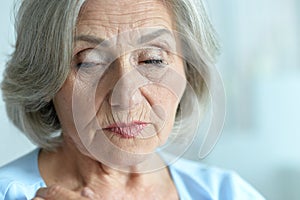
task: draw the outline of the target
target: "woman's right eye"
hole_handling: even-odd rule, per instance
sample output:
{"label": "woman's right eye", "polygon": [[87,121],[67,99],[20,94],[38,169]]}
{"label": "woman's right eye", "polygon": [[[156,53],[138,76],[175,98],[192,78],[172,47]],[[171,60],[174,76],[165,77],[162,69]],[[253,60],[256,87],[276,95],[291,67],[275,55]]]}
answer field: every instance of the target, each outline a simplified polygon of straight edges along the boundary
{"label": "woman's right eye", "polygon": [[99,64],[92,62],[80,62],[76,64],[76,67],[79,68],[88,68],[93,67]]}
{"label": "woman's right eye", "polygon": [[76,55],[75,60],[74,60],[76,64],[75,63],[76,68],[90,68],[96,66],[104,66],[108,64],[109,62],[109,60],[107,54],[104,53],[106,52],[100,52],[99,50],[95,49],[88,49],[80,52]]}

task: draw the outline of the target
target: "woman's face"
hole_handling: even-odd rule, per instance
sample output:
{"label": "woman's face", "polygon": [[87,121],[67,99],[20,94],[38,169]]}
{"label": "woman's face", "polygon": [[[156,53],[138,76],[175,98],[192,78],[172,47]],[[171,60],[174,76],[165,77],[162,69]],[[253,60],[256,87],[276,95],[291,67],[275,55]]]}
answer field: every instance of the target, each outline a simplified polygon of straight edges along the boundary
{"label": "woman's face", "polygon": [[165,143],[172,129],[178,104],[185,89],[186,82],[183,63],[180,57],[174,53],[178,47],[173,29],[173,19],[169,9],[159,0],[145,0],[141,1],[131,0],[126,1],[118,0],[88,0],[80,12],[76,28],[76,34],[70,74],[62,87],[53,100],[61,124],[63,133],[65,137],[65,141],[74,145],[83,153],[100,161],[105,161],[120,165],[132,165],[144,155],[151,153],[158,147]]}

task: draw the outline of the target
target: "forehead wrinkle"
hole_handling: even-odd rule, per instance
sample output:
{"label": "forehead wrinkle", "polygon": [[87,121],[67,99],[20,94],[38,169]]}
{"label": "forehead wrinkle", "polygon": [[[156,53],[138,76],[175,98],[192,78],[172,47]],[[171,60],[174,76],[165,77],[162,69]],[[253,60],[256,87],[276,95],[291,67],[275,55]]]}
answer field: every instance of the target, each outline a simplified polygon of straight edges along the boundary
{"label": "forehead wrinkle", "polygon": [[170,31],[171,32],[173,32],[172,25],[174,24],[171,24],[164,20],[163,18],[159,17],[153,17],[155,18],[137,20],[134,22],[122,23],[124,22],[110,22],[108,19],[105,24],[104,21],[96,20],[89,20],[91,21],[86,23],[84,22],[79,22],[77,25],[76,31],[76,35],[85,34],[98,35],[98,37],[107,38],[118,33],[141,28],[145,28],[166,29]]}
{"label": "forehead wrinkle", "polygon": [[79,18],[82,21],[92,19],[101,21],[105,23],[124,24],[131,24],[136,22],[134,21],[139,21],[156,18],[167,19],[171,18],[171,13],[169,9],[167,9],[163,2],[159,0],[138,1],[138,2],[132,0],[124,1],[116,0],[112,1],[98,0],[89,0],[80,13]]}
{"label": "forehead wrinkle", "polygon": [[[156,24],[156,26],[159,26],[165,24],[165,25],[169,23],[162,17],[151,17],[153,18],[142,19],[138,19],[134,21],[130,21],[126,22],[115,20],[114,21],[106,20],[101,19],[101,21],[96,19],[90,20],[86,20],[77,23],[77,25],[84,25],[88,23],[86,22],[90,22],[88,25],[93,26],[101,26],[105,28],[116,28],[118,27],[113,27],[109,25],[131,25],[134,27],[138,25],[143,25],[152,24],[155,22],[161,22]],[[164,22],[166,23],[161,23]]]}
{"label": "forehead wrinkle", "polygon": [[88,15],[84,15],[80,17],[79,16],[78,24],[81,24],[90,22],[95,23],[99,23],[99,25],[110,24],[114,24],[114,25],[118,24],[122,25],[123,24],[141,24],[138,22],[148,21],[152,21],[159,20],[163,21],[167,23],[168,19],[173,20],[170,19],[170,15],[163,13],[159,15],[157,11],[145,11],[147,12],[139,13],[141,12],[136,12],[136,14],[130,13],[116,15],[112,14],[106,13],[100,15],[99,12],[89,13]]}
{"label": "forehead wrinkle", "polygon": [[[173,22],[170,12],[163,3],[164,2],[159,0],[155,0],[141,1],[137,2],[133,0],[123,1],[119,5],[120,0],[109,1],[101,0],[89,0],[84,6],[79,15],[78,20],[76,31],[76,34],[88,34],[96,36],[102,38],[107,39],[113,37],[118,34],[122,32],[126,32],[132,29],[143,28],[162,28],[169,29],[171,32],[173,29]],[[129,8],[125,6],[129,4],[130,1],[131,3]]]}
{"label": "forehead wrinkle", "polygon": [[[164,0],[125,0],[127,1],[121,0],[87,0],[83,7],[84,10],[88,9],[89,12],[94,9],[98,10],[107,11],[109,7],[110,9],[110,13],[114,14],[112,15],[117,15],[125,11],[126,12],[132,8],[135,8],[132,10],[137,10],[142,9],[144,12],[145,8],[149,11],[149,8],[153,8],[158,9],[156,8],[166,7],[167,4],[166,4]],[[159,7],[156,6],[159,5]]]}

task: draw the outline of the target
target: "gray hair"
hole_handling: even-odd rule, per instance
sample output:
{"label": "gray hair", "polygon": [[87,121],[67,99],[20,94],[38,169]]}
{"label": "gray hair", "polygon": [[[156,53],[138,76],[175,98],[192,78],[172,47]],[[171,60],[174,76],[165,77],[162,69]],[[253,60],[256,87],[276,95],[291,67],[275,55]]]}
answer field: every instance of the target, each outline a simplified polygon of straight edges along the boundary
{"label": "gray hair", "polygon": [[[58,132],[61,128],[52,100],[55,95],[63,85],[70,71],[70,65],[72,57],[73,43],[75,31],[76,23],[80,10],[85,0],[23,0],[20,6],[16,17],[15,28],[17,35],[15,47],[14,51],[10,59],[7,63],[1,88],[3,92],[3,98],[6,104],[6,108],[8,116],[15,126],[19,128],[32,142],[45,149],[52,150],[61,144],[62,138]],[[215,37],[214,31],[206,15],[204,7],[200,0],[172,0],[166,2],[171,8],[175,17],[176,26],[176,30],[197,42],[202,49],[202,51],[209,60],[214,60],[218,47]],[[209,73],[204,62],[202,75],[196,72],[192,64],[186,63],[186,72],[188,81],[190,82],[200,101],[205,100],[205,84],[202,76],[208,76]]]}

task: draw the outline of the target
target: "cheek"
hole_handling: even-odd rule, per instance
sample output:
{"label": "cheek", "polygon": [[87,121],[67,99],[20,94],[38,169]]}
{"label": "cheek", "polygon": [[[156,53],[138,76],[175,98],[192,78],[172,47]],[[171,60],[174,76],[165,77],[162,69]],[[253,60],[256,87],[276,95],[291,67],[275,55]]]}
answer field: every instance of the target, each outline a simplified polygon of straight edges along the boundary
{"label": "cheek", "polygon": [[79,135],[77,130],[80,125],[78,115],[75,113],[82,113],[83,108],[87,108],[87,104],[79,106],[75,106],[73,110],[74,100],[78,102],[79,100],[79,96],[83,99],[83,96],[78,94],[74,88],[75,83],[75,79],[71,74],[62,87],[53,100],[56,112],[60,121],[65,142],[73,145],[77,147],[82,154],[89,155],[85,147],[82,142],[82,138]]}
{"label": "cheek", "polygon": [[165,116],[162,118],[170,117],[174,115],[175,115],[178,104],[180,100],[170,89],[160,86],[155,85],[151,85],[141,89],[143,96],[145,97],[152,108],[155,107],[155,112],[159,112],[160,113],[156,113],[160,116]]}
{"label": "cheek", "polygon": [[157,109],[154,111],[157,115],[158,114],[158,110],[162,113],[159,114],[161,116],[160,119],[162,120],[158,126],[159,126],[158,132],[158,136],[160,139],[160,145],[166,144],[165,143],[169,137],[173,127],[175,119],[177,109],[178,105],[180,99],[175,95],[167,89],[163,88],[160,88],[158,93],[157,94],[157,99],[153,100],[154,101],[159,105],[160,109]]}
{"label": "cheek", "polygon": [[70,90],[64,85],[61,89],[56,95],[53,100],[53,103],[55,107],[56,112],[62,126],[63,127],[73,121],[71,115],[72,117],[72,101],[70,97],[72,97],[72,90]]}
{"label": "cheek", "polygon": [[[84,112],[83,111],[87,109],[87,100],[85,99],[81,99],[86,97],[86,95],[78,94],[78,91],[75,86],[75,78],[76,78],[73,73],[71,73],[59,91],[55,96],[53,100],[56,112],[61,124],[62,130],[65,134],[76,132],[76,127],[75,125],[76,121],[80,121],[81,120],[76,120],[76,116],[78,116],[78,113],[84,114]],[[76,103],[79,104],[83,102],[86,102],[80,106],[76,106]]]}

